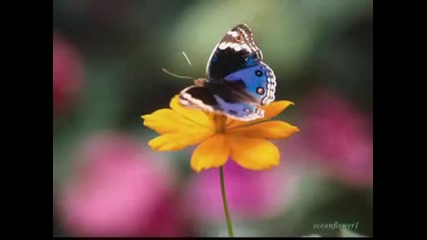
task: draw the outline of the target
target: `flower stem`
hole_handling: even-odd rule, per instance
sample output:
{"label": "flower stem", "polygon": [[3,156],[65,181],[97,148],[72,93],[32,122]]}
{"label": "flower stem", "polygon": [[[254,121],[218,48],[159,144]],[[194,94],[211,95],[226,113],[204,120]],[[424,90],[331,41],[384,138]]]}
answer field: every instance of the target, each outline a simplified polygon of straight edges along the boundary
{"label": "flower stem", "polygon": [[224,175],[223,170],[223,166],[221,166],[220,169],[220,179],[221,185],[222,197],[224,208],[225,215],[227,224],[228,232],[230,237],[234,237],[232,225],[232,223],[229,212],[226,195],[225,186]]}

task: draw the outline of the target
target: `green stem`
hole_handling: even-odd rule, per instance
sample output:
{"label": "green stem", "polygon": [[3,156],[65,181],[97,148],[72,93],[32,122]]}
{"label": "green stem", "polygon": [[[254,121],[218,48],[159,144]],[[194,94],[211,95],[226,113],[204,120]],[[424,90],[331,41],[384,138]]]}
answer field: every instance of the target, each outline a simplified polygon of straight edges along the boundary
{"label": "green stem", "polygon": [[224,175],[223,170],[223,166],[221,166],[220,169],[220,179],[221,185],[222,197],[224,208],[225,215],[227,224],[228,232],[230,237],[234,237],[233,231],[232,224],[229,212],[226,195],[225,186]]}

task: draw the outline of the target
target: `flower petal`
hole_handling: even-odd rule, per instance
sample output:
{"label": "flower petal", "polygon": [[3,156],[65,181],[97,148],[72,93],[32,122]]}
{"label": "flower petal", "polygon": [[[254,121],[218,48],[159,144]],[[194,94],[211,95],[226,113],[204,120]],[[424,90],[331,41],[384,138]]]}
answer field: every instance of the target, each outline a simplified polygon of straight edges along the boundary
{"label": "flower petal", "polygon": [[253,125],[246,125],[226,130],[227,133],[231,134],[235,134],[241,136],[253,138],[277,139],[286,138],[299,131],[297,127],[283,121],[266,121],[266,122],[251,124]]}
{"label": "flower petal", "polygon": [[144,120],[144,125],[152,129],[158,133],[161,134],[174,133],[186,131],[190,129],[197,128],[201,128],[203,127],[194,122],[184,117],[177,112],[170,109],[161,109],[149,114],[141,116]]}
{"label": "flower petal", "polygon": [[177,95],[171,100],[170,105],[170,107],[184,117],[202,126],[209,127],[215,126],[214,125],[212,118],[206,113],[202,110],[196,109],[192,109],[181,105],[179,101],[179,95]]}
{"label": "flower petal", "polygon": [[290,101],[283,100],[281,101],[276,101],[269,104],[265,106],[259,107],[265,111],[265,114],[263,118],[258,119],[251,121],[238,121],[240,120],[227,119],[226,126],[228,128],[232,128],[243,125],[246,125],[258,122],[267,120],[276,116],[286,109],[288,107],[291,105],[294,105],[294,103]]}
{"label": "flower petal", "polygon": [[151,140],[148,144],[153,150],[162,151],[170,151],[179,150],[188,146],[195,145],[210,137],[214,132],[209,129],[201,128],[199,129],[194,129],[193,132],[177,133],[172,133],[159,136]]}
{"label": "flower petal", "polygon": [[228,139],[231,149],[231,158],[238,163],[241,167],[252,170],[262,170],[269,169],[274,166],[278,166],[279,164],[280,156],[278,148],[273,144],[267,140],[243,137],[232,135],[227,135]]}
{"label": "flower petal", "polygon": [[225,135],[221,134],[217,134],[212,137],[206,140],[197,147],[193,153],[191,160],[191,166],[195,171],[199,172],[204,169],[207,169],[215,167],[219,167],[225,164],[228,158],[230,153],[230,149],[227,144]]}

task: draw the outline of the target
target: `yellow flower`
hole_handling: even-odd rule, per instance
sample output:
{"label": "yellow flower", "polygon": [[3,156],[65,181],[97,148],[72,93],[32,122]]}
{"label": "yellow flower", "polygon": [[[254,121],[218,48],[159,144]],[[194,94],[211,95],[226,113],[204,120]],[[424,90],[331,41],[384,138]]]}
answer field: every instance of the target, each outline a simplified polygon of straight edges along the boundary
{"label": "yellow flower", "polygon": [[192,169],[198,172],[202,170],[221,166],[225,164],[229,157],[243,167],[247,169],[256,170],[263,170],[279,165],[280,156],[278,148],[268,140],[286,138],[299,131],[297,127],[282,121],[264,121],[276,116],[290,105],[294,104],[289,101],[279,101],[273,102],[261,108],[265,110],[265,117],[251,121],[242,121],[234,120],[222,115],[207,112],[202,110],[186,108],[179,103],[179,94],[170,101],[170,109],[161,109],[147,115],[143,115],[144,125],[156,131],[156,132],[161,135],[151,140],[148,144],[152,149],[159,151],[166,151],[179,150],[189,146],[199,144],[192,154],[191,161],[191,165]]}

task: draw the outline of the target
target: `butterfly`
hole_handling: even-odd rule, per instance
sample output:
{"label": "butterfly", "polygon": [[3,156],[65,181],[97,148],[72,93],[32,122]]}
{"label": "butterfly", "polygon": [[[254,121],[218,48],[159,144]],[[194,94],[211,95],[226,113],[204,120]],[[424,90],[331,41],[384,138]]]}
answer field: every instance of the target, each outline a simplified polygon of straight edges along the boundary
{"label": "butterfly", "polygon": [[275,99],[276,83],[276,78],[273,71],[268,65],[263,62],[263,56],[261,51],[255,43],[251,29],[246,24],[239,24],[230,30],[215,47],[211,54],[206,67],[207,79],[196,79],[194,85],[183,89],[180,93],[180,104],[187,107],[197,108],[225,115],[230,118],[244,121],[248,121],[264,117],[264,111],[259,107],[267,105]]}

